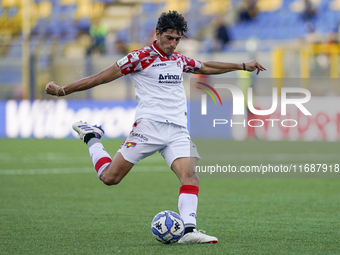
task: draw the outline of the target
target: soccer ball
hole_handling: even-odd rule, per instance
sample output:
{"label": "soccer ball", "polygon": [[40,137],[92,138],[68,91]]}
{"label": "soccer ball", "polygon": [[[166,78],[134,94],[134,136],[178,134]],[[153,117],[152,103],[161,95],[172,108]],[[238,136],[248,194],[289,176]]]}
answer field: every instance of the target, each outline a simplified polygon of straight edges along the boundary
{"label": "soccer ball", "polygon": [[184,223],[180,215],[175,212],[168,210],[167,211],[163,211],[157,214],[152,221],[151,226],[151,230],[153,234],[156,239],[157,240],[165,244],[175,243],[183,236],[185,228]]}

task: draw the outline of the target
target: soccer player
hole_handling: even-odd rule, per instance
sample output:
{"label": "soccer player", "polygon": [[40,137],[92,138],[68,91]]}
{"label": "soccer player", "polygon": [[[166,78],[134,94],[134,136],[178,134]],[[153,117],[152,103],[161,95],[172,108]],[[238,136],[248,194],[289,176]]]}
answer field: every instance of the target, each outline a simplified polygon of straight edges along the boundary
{"label": "soccer player", "polygon": [[195,168],[197,161],[200,157],[195,146],[191,140],[187,127],[187,107],[186,97],[182,82],[182,76],[183,72],[208,75],[213,74],[220,74],[237,70],[246,70],[251,72],[257,70],[257,74],[266,69],[255,60],[239,64],[210,61],[202,62],[189,58],[175,51],[177,45],[188,30],[186,21],[183,16],[176,11],[163,12],[158,20],[156,28],[156,39],[152,45],[130,53],[99,73],[76,81],[64,87],[60,87],[52,81],[46,85],[46,93],[58,96],[65,96],[72,93],[89,89],[101,84],[115,80],[124,75],[131,74],[131,78],[135,86],[136,97],[138,104],[134,123],[130,134],[112,160],[99,140],[105,132],[99,127],[82,122],[73,123],[73,128],[88,146],[91,157],[99,179],[107,185],[115,185],[119,183],[137,162],[159,151],[169,166],[179,179],[181,184],[179,191],[178,209],[185,224],[185,234],[178,242],[183,244],[196,243],[217,243],[218,239],[196,230],[196,214],[198,201],[199,181]]}

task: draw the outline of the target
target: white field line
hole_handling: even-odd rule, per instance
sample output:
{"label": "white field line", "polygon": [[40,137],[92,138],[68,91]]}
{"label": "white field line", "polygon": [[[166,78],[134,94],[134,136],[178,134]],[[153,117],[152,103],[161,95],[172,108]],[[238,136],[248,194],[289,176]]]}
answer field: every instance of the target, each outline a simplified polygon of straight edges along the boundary
{"label": "white field line", "polygon": [[[87,167],[83,168],[78,168],[74,167],[76,168],[53,168],[31,169],[4,169],[0,170],[0,175],[36,175],[57,174],[78,174],[91,173],[95,174],[96,172],[94,168]],[[172,171],[166,166],[136,166],[132,168],[131,172],[159,172]]]}
{"label": "white field line", "polygon": [[[26,163],[24,162],[38,161],[51,162],[49,163],[58,162],[62,162],[66,163],[71,162],[78,162],[91,161],[90,156],[91,155],[77,156],[78,157],[68,155],[63,153],[41,153],[37,155],[32,156],[28,155],[22,155],[19,157],[16,155],[12,155],[9,153],[0,153],[0,162],[10,162],[14,161],[21,162]],[[144,159],[143,162],[150,163],[160,162],[164,162],[164,159],[160,156],[156,155],[158,156],[154,156]]]}
{"label": "white field line", "polygon": [[[207,152],[200,152],[202,159],[207,160],[214,160],[221,161],[221,159],[225,161],[243,161],[241,162],[250,161],[261,161],[265,160],[282,162],[280,161],[287,161],[287,163],[291,163],[291,161],[297,162],[295,161],[307,162],[311,160],[314,162],[317,160],[321,163],[327,163],[324,161],[333,160],[339,160],[339,155],[335,153],[267,153],[225,153],[222,151],[217,151],[212,154]],[[73,163],[78,162],[90,161],[89,155],[83,156],[73,157],[60,153],[56,154],[46,153],[42,153],[37,156],[24,155],[21,157],[14,156],[8,153],[0,153],[0,163],[6,163],[14,161],[24,163],[29,163],[33,161],[42,161],[52,163],[56,162],[57,163],[62,162],[66,163],[71,162]],[[163,163],[164,159],[157,155],[144,159],[142,163]]]}

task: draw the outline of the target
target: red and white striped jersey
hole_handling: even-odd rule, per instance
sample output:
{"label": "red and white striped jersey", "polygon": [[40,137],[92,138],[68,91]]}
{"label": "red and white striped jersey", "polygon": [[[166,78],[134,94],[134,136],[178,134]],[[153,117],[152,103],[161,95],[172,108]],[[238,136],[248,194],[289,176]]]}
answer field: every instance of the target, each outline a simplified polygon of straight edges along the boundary
{"label": "red and white striped jersey", "polygon": [[151,46],[147,46],[141,49],[132,52],[116,62],[116,63],[123,75],[131,74],[131,78],[135,86],[135,92],[138,105],[136,111],[135,120],[142,118],[152,119],[156,121],[172,123],[186,127],[187,125],[187,106],[186,97],[183,85],[183,72],[191,73],[201,68],[201,62],[193,59],[188,58],[181,54],[176,52],[169,56],[156,46],[155,41]]}

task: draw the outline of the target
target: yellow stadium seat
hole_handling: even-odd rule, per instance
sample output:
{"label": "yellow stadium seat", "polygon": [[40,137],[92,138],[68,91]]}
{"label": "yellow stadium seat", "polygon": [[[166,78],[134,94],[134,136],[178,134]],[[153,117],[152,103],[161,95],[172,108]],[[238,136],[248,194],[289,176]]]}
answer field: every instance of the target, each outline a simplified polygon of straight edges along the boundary
{"label": "yellow stadium seat", "polygon": [[77,2],[77,0],[60,0],[60,4],[63,5],[75,5]]}
{"label": "yellow stadium seat", "polygon": [[1,6],[4,8],[8,8],[18,6],[22,5],[21,4],[21,0],[1,0]]}
{"label": "yellow stadium seat", "polygon": [[[295,2],[291,3],[290,6],[290,10],[294,12],[302,12],[304,8],[304,5],[302,0],[295,0]],[[318,6],[321,2],[321,0],[311,0],[312,3],[316,6]]]}
{"label": "yellow stadium seat", "polygon": [[77,5],[79,5],[79,6],[83,4],[91,4],[92,2],[92,0],[77,0],[76,3],[77,1]]}
{"label": "yellow stadium seat", "polygon": [[101,16],[103,15],[104,9],[104,3],[98,2],[97,3],[93,3],[92,10],[92,15],[91,13],[92,18],[102,17]]}
{"label": "yellow stadium seat", "polygon": [[232,1],[230,0],[205,0],[206,3],[202,10],[204,15],[219,15],[224,14],[229,11],[232,7]]}
{"label": "yellow stadium seat", "polygon": [[45,2],[40,2],[38,6],[38,14],[39,18],[46,18],[50,16],[52,12],[52,4],[51,2],[43,1]]}
{"label": "yellow stadium seat", "polygon": [[130,52],[141,48],[142,47],[144,46],[140,43],[132,42],[134,43],[129,43],[128,46],[128,51],[130,51]]}
{"label": "yellow stadium seat", "polygon": [[282,7],[283,1],[284,0],[258,0],[257,6],[260,12],[272,12],[278,10]]}
{"label": "yellow stadium seat", "polygon": [[78,0],[78,6],[76,12],[76,17],[77,19],[86,18],[97,18],[102,16],[104,11],[104,3],[98,2],[92,3],[92,2],[87,0],[81,1]]}
{"label": "yellow stadium seat", "polygon": [[164,6],[164,11],[175,10],[176,10],[180,13],[184,14],[189,11],[190,7],[190,1],[188,0],[167,0],[166,3],[165,8]]}
{"label": "yellow stadium seat", "polygon": [[329,7],[331,10],[338,11],[340,10],[340,0],[335,0],[329,4]]}
{"label": "yellow stadium seat", "polygon": [[83,4],[78,4],[78,6],[76,12],[76,18],[80,19],[83,18],[89,18],[91,17],[92,9],[92,4],[90,3],[81,3]]}

